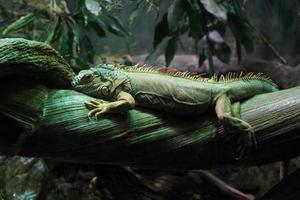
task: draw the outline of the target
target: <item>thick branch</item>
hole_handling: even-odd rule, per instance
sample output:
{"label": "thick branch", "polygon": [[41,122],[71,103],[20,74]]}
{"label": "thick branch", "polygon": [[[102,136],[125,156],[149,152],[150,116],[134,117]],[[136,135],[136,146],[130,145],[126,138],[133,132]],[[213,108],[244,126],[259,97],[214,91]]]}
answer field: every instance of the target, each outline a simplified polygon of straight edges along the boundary
{"label": "thick branch", "polygon": [[[159,113],[142,109],[133,110],[124,115],[109,114],[98,120],[88,118],[84,102],[92,98],[77,92],[69,90],[51,90],[41,86],[13,86],[2,88],[0,104],[1,118],[4,130],[11,130],[1,134],[0,150],[2,154],[49,158],[64,161],[105,164],[124,165],[145,168],[185,169],[208,168],[228,164],[238,164],[236,160],[236,145],[239,133],[231,134],[220,133],[216,137],[216,130],[220,130],[213,109],[202,116],[185,117]],[[300,86],[290,89],[257,96],[247,101],[242,104],[242,118],[251,124],[255,129],[259,148],[253,149],[249,157],[248,164],[257,164],[280,160],[299,155],[300,151],[299,146],[300,138],[297,132],[300,127]]]}

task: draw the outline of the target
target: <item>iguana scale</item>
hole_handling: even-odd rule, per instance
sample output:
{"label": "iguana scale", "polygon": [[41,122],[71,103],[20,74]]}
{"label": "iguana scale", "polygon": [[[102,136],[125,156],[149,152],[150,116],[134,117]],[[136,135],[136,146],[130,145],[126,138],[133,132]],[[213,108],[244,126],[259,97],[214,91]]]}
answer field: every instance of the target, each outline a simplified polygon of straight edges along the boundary
{"label": "iguana scale", "polygon": [[215,111],[218,118],[224,125],[236,128],[247,133],[243,151],[253,144],[254,139],[252,126],[239,118],[239,105],[232,107],[230,102],[238,102],[258,94],[276,91],[277,87],[275,83],[263,74],[259,74],[249,73],[245,74],[241,73],[230,73],[217,77],[205,78],[200,75],[194,75],[190,73],[167,70],[163,72],[157,68],[148,68],[136,66],[112,65],[102,64],[88,70],[81,71],[74,79],[72,83],[74,89],[92,96],[109,100],[113,102],[105,103],[101,101],[92,100],[85,105],[92,110],[88,114],[89,117],[94,115],[97,118],[104,113],[111,111],[127,110],[135,107],[135,105],[180,115],[195,115],[204,113],[211,105],[215,106]]}

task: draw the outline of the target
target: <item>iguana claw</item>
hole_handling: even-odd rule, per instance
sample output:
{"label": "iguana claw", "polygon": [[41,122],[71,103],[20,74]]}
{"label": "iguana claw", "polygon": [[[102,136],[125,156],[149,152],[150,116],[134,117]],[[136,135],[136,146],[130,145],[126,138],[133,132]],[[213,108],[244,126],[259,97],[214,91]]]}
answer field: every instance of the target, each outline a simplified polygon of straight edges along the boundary
{"label": "iguana claw", "polygon": [[252,147],[256,147],[258,145],[257,144],[253,128],[252,127],[250,124],[238,118],[232,116],[226,115],[224,117],[224,121],[227,126],[229,125],[231,129],[236,129],[242,132],[237,144],[238,145],[237,149],[238,153],[238,155],[235,160],[244,161],[247,159],[249,152],[250,151]]}
{"label": "iguana claw", "polygon": [[239,139],[237,143],[237,155],[236,160],[238,161],[242,161],[242,162],[246,160],[252,147],[256,147],[256,140],[254,134],[254,132],[251,127],[251,130],[245,131],[244,133],[240,133],[242,134]]}
{"label": "iguana claw", "polygon": [[86,107],[91,110],[88,113],[88,117],[91,118],[89,117],[95,116],[95,117],[97,120],[99,116],[103,114],[108,112],[110,109],[110,105],[109,103],[105,103],[105,102],[101,100],[99,101],[93,100],[89,100],[91,101],[85,102]]}

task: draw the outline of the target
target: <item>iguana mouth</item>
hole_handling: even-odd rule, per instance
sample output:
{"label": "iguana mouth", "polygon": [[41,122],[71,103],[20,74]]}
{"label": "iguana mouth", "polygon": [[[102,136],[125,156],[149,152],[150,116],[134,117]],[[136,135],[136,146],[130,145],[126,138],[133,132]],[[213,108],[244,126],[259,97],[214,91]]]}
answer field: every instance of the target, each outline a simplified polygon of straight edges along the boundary
{"label": "iguana mouth", "polygon": [[73,78],[71,82],[71,87],[74,89],[78,88],[79,85],[80,87],[80,78],[77,76],[73,77]]}

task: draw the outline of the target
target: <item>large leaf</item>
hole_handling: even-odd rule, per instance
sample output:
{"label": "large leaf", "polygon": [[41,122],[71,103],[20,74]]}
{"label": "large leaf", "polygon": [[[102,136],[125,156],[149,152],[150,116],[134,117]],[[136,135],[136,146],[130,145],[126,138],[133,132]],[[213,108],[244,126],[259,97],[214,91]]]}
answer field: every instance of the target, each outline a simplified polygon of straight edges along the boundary
{"label": "large leaf", "polygon": [[107,12],[105,12],[105,13],[98,16],[99,19],[104,23],[107,30],[108,31],[113,34],[122,37],[130,37],[132,36],[130,32],[125,28],[124,27],[124,26],[120,21],[119,19],[111,15]]}
{"label": "large leaf", "polygon": [[170,7],[168,11],[168,16],[169,32],[172,33],[176,32],[178,30],[180,21],[183,19],[184,13],[184,0],[175,0],[175,1]]}
{"label": "large leaf", "polygon": [[202,49],[198,56],[198,66],[202,66],[204,61],[206,60],[206,55],[205,48],[202,48]]}
{"label": "large leaf", "polygon": [[83,13],[86,19],[85,25],[86,23],[87,28],[93,29],[97,34],[100,37],[105,37],[106,35],[104,28],[105,30],[106,24],[99,18],[101,17],[96,16],[86,9],[83,9]]}
{"label": "large leaf", "polygon": [[28,14],[24,16],[23,16],[14,22],[4,29],[3,34],[4,36],[10,33],[11,32],[18,30],[32,23],[33,23],[36,18],[35,14],[31,13],[29,14]]}
{"label": "large leaf", "polygon": [[214,0],[200,0],[201,3],[206,10],[207,11],[213,15],[218,19],[222,21],[226,21],[227,19],[227,12],[225,8],[220,4],[222,3],[216,3],[216,1]]}
{"label": "large leaf", "polygon": [[173,59],[178,47],[178,41],[179,41],[177,36],[174,37],[168,41],[168,44],[165,50],[165,54],[166,66],[169,66],[170,64]]}
{"label": "large leaf", "polygon": [[207,23],[205,18],[202,17],[200,12],[196,9],[195,4],[194,2],[189,0],[190,1],[187,1],[185,5],[189,19],[190,33],[192,37],[197,38],[201,38],[204,34],[204,29]]}
{"label": "large leaf", "polygon": [[244,47],[248,53],[252,52],[254,49],[254,45],[253,40],[255,36],[254,35],[252,30],[248,24],[240,18],[238,16],[229,14],[228,16],[229,26],[235,38],[240,44],[244,46]]}
{"label": "large leaf", "polygon": [[88,26],[87,27],[92,29],[96,32],[99,37],[105,37],[106,35],[103,24],[100,20],[91,20],[88,22]]}
{"label": "large leaf", "polygon": [[215,30],[210,30],[207,36],[207,37],[209,44],[211,47],[213,52],[222,62],[229,63],[231,54],[231,50],[230,48],[225,41],[219,32]]}
{"label": "large leaf", "polygon": [[236,50],[238,62],[240,62],[242,58],[242,52],[240,43],[236,40]]}
{"label": "large leaf", "polygon": [[78,24],[78,29],[80,32],[80,58],[85,61],[87,61],[91,63],[93,63],[94,56],[95,52],[94,47],[90,38],[89,39],[89,34],[87,30],[82,25]]}
{"label": "large leaf", "polygon": [[73,52],[72,50],[73,57],[79,57],[79,54],[81,50],[80,47],[80,30],[77,23],[75,22],[72,24],[72,28],[71,28],[73,32],[74,37],[73,40]]}
{"label": "large leaf", "polygon": [[73,70],[76,66],[77,65],[76,64],[80,66],[80,70],[82,66],[78,64],[77,60],[79,59],[80,51],[80,30],[77,23],[76,22],[72,17],[68,17],[66,21],[69,31],[70,31],[68,35],[69,35],[69,45],[70,49],[69,51],[71,55],[70,58],[70,62],[71,62],[73,66]]}
{"label": "large leaf", "polygon": [[166,37],[158,44],[156,46],[153,50],[148,56],[145,61],[145,64],[153,64],[158,57],[163,53],[167,46],[169,42],[172,37],[168,36]]}
{"label": "large leaf", "polygon": [[49,0],[49,11],[53,14],[57,14],[61,13],[59,14],[63,13],[63,11],[59,6],[57,3],[57,0]]}
{"label": "large leaf", "polygon": [[128,22],[127,23],[129,27],[131,26],[133,22],[137,17],[139,13],[139,9],[137,4],[136,6],[131,12],[128,18]]}
{"label": "large leaf", "polygon": [[239,1],[235,1],[231,3],[234,10],[234,12],[229,12],[228,15],[228,24],[235,38],[238,42],[239,44],[243,45],[246,50],[248,53],[253,51],[254,49],[254,42],[255,34],[254,34],[252,29],[249,25],[249,23],[247,15],[245,11],[240,5]]}
{"label": "large leaf", "polygon": [[225,63],[229,63],[231,54],[231,50],[227,43],[225,42],[218,44],[214,46],[214,50],[216,55],[221,61]]}
{"label": "large leaf", "polygon": [[167,20],[168,16],[168,15],[167,13],[165,14],[164,15],[162,19],[155,27],[154,39],[153,44],[154,48],[160,43],[161,43],[162,40],[168,36],[169,36],[168,19]]}
{"label": "large leaf", "polygon": [[116,27],[114,28],[120,30],[121,34],[126,37],[132,37],[132,34],[125,28],[123,24],[120,20],[120,19],[112,15],[107,12],[104,12],[105,16],[107,16],[110,20],[113,23],[109,25]]}
{"label": "large leaf", "polygon": [[85,0],[85,6],[89,11],[90,12],[96,16],[98,16],[101,12],[102,8],[100,4],[97,0]]}
{"label": "large leaf", "polygon": [[215,69],[213,61],[213,47],[212,45],[208,45],[205,49],[205,56],[208,60],[209,70],[209,75],[211,75],[211,76],[215,73]]}
{"label": "large leaf", "polygon": [[45,41],[45,43],[50,44],[51,44],[57,41],[59,38],[61,34],[62,30],[62,21],[60,17],[59,16],[56,20],[54,27],[50,33]]}
{"label": "large leaf", "polygon": [[80,12],[83,6],[84,8],[85,4],[85,0],[64,0],[66,1],[68,10],[73,14]]}
{"label": "large leaf", "polygon": [[100,37],[104,37],[106,36],[104,28],[111,33],[118,36],[125,37],[130,37],[132,36],[130,32],[126,29],[120,20],[116,17],[112,15],[107,11],[101,5],[98,1],[94,0],[85,0],[85,6],[87,10],[85,13],[88,17],[87,19],[87,23],[90,28],[93,28]]}
{"label": "large leaf", "polygon": [[59,41],[58,51],[65,57],[69,59],[72,57],[73,41],[74,35],[72,30],[68,25],[66,21],[64,24],[63,22],[62,32]]}

